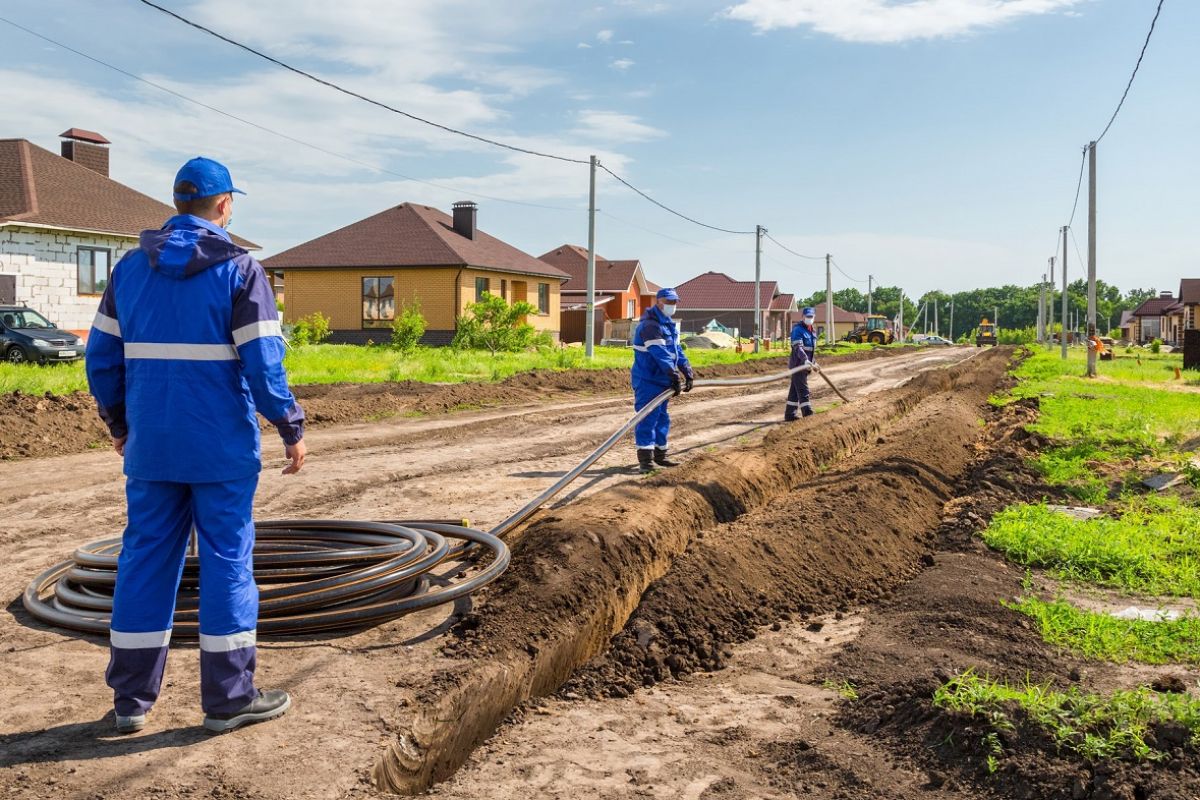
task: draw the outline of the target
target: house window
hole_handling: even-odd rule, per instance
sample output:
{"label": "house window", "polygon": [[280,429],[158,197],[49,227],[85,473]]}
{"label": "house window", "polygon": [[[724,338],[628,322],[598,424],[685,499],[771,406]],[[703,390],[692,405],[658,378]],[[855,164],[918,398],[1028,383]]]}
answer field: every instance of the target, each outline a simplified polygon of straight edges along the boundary
{"label": "house window", "polygon": [[549,284],[545,283],[538,283],[538,307],[539,313],[545,314],[549,314]]}
{"label": "house window", "polygon": [[103,293],[109,281],[111,265],[111,251],[107,249],[86,247],[78,247],[77,252],[77,293],[83,295]]}
{"label": "house window", "polygon": [[505,279],[500,279],[500,298],[507,300],[508,298],[508,291],[507,293],[508,281]]}
{"label": "house window", "polygon": [[483,294],[489,291],[489,279],[485,277],[477,277],[475,280],[475,302],[481,301]]}
{"label": "house window", "polygon": [[393,283],[393,277],[367,277],[362,279],[362,328],[387,328],[391,326],[395,316],[395,303]]}
{"label": "house window", "polygon": [[631,299],[627,301],[627,317],[631,319],[635,318],[637,316],[636,311],[636,300]]}

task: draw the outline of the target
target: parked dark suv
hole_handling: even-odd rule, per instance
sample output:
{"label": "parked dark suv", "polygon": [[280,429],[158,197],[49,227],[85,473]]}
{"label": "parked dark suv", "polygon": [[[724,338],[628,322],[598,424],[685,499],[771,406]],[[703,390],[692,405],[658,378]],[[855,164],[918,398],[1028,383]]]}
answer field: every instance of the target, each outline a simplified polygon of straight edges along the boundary
{"label": "parked dark suv", "polygon": [[20,306],[0,306],[0,354],[8,363],[47,363],[78,360],[84,356],[84,343],[80,338],[69,332],[60,329],[37,312],[29,308]]}

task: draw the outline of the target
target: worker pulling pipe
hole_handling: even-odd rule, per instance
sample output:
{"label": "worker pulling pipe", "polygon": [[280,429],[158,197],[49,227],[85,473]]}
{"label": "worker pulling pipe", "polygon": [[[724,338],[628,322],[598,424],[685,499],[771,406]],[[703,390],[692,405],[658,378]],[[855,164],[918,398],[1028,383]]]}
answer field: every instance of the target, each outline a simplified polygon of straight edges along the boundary
{"label": "worker pulling pipe", "polygon": [[[502,539],[563,490],[676,393],[670,387],[656,395],[582,461],[521,508],[487,532],[446,521],[390,521],[384,522],[325,520],[256,522],[257,540],[254,556],[254,579],[264,588],[260,595],[258,632],[265,635],[287,635],[361,628],[466,597],[497,579],[509,565],[510,551]],[[34,578],[23,594],[23,606],[38,620],[65,629],[100,634],[108,633],[120,539],[108,539],[81,546],[71,559],[55,565]],[[198,637],[198,560],[190,555],[185,562],[178,605],[174,619],[174,639]],[[789,380],[796,374],[815,369],[811,362],[780,373],[744,378],[694,380],[694,387],[731,388]],[[464,560],[473,562],[479,571],[464,580],[446,576],[461,573]]]}

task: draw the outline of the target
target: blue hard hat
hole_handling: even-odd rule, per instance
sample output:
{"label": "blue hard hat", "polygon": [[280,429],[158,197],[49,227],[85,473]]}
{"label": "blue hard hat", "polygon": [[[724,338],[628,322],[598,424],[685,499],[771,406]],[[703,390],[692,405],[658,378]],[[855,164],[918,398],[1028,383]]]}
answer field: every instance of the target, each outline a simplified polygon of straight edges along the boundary
{"label": "blue hard hat", "polygon": [[802,316],[815,316],[815,307],[807,306],[802,309]]}
{"label": "blue hard hat", "polygon": [[173,193],[174,200],[185,201],[232,192],[246,194],[233,186],[229,170],[219,162],[203,157],[197,157],[188,161],[178,172],[175,178],[175,185],[185,180],[198,187],[195,193],[187,194]]}
{"label": "blue hard hat", "polygon": [[658,290],[656,294],[656,299],[661,300],[678,301],[679,297],[675,289],[670,287],[665,287]]}

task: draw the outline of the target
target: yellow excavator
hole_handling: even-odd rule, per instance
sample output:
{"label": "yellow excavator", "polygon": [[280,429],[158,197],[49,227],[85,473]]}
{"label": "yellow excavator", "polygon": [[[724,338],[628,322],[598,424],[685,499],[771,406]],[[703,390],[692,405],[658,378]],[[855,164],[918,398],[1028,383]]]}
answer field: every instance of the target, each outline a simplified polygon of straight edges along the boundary
{"label": "yellow excavator", "polygon": [[981,347],[986,345],[995,346],[999,343],[995,325],[989,322],[988,318],[983,318],[978,329],[976,340],[976,346]]}
{"label": "yellow excavator", "polygon": [[868,315],[864,325],[857,326],[843,337],[844,341],[857,343],[888,344],[894,342],[894,334],[890,326],[890,321],[882,315]]}

